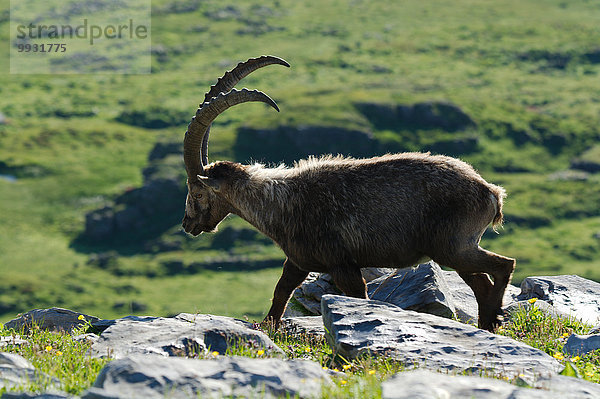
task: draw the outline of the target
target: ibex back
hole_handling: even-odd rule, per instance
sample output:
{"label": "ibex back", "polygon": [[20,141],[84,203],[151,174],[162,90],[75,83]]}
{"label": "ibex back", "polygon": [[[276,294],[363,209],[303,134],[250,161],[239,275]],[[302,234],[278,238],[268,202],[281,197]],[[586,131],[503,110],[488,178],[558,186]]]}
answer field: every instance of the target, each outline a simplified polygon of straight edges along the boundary
{"label": "ibex back", "polygon": [[503,189],[487,182],[469,165],[455,158],[419,153],[404,153],[365,159],[326,156],[300,161],[293,167],[266,168],[259,164],[249,165],[222,161],[209,164],[207,154],[210,125],[219,114],[231,106],[250,101],[261,101],[277,109],[275,102],[262,92],[232,89],[242,78],[258,68],[271,64],[290,65],[278,57],[264,56],[241,63],[212,86],[189,126],[184,141],[184,157],[188,178],[188,193],[183,224],[185,231],[194,235],[215,231],[219,223],[230,213],[239,215],[277,243],[287,256],[281,277],[275,288],[273,302],[266,319],[279,322],[294,289],[313,271],[331,273],[335,284],[347,295],[366,299],[366,285],[359,269],[366,267],[392,267],[399,268],[415,265],[421,258],[430,258],[442,265],[454,268],[473,291],[479,305],[479,327],[492,331],[498,324],[503,295],[515,266],[515,260],[482,249],[478,243],[489,224],[496,226],[502,222]]}

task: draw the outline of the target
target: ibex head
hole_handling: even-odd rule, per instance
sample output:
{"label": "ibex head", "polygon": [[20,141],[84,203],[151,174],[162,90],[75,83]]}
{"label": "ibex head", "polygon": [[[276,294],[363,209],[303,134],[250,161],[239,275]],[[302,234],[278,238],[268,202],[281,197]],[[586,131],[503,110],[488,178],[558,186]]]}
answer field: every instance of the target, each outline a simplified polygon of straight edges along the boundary
{"label": "ibex head", "polygon": [[231,167],[232,163],[222,162],[208,165],[208,143],[211,124],[218,115],[230,107],[244,102],[255,101],[264,102],[279,111],[275,102],[265,94],[257,90],[251,91],[244,89],[240,91],[233,88],[240,80],[252,72],[264,66],[272,64],[279,64],[289,67],[288,63],[282,59],[271,56],[261,56],[239,64],[232,70],[225,73],[210,89],[189,125],[184,138],[184,161],[188,177],[187,181],[188,191],[186,202],[185,214],[182,225],[186,232],[195,235],[205,232],[215,231],[217,226],[232,210],[228,202],[223,200],[220,192],[222,188],[224,171]]}

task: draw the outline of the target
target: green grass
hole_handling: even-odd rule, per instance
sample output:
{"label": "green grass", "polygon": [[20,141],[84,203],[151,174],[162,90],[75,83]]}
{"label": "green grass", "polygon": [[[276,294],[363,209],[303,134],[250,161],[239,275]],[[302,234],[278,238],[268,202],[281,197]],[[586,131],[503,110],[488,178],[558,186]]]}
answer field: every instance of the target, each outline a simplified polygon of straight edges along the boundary
{"label": "green grass", "polygon": [[552,356],[565,366],[562,374],[587,380],[596,383],[600,383],[600,350],[595,350],[583,355],[570,356],[562,352],[565,343],[571,334],[588,334],[591,327],[580,322],[574,318],[554,317],[540,310],[535,304],[535,298],[528,301],[533,304],[530,308],[522,307],[517,309],[511,317],[509,323],[499,329],[497,333],[523,342],[533,347],[541,350]]}
{"label": "green grass", "polygon": [[[152,33],[153,53],[151,75],[9,75],[7,46],[0,51],[0,110],[10,122],[0,126],[0,174],[16,175],[17,182],[0,181],[0,320],[8,320],[20,311],[57,305],[111,317],[131,313],[133,301],[146,305],[136,313],[168,314],[200,310],[261,319],[267,310],[279,268],[256,270],[220,272],[208,271],[182,276],[160,275],[164,262],[180,260],[187,265],[207,259],[282,259],[281,251],[262,241],[213,246],[214,237],[206,235],[186,242],[181,250],[164,254],[140,251],[141,245],[118,245],[120,275],[87,264],[90,254],[108,250],[101,245],[76,246],[72,242],[84,230],[85,214],[103,206],[128,189],[141,186],[148,153],[158,139],[179,141],[204,91],[225,71],[241,60],[263,54],[276,54],[293,64],[291,70],[273,65],[246,78],[241,86],[262,89],[278,102],[282,111],[278,114],[260,104],[248,104],[227,112],[216,121],[211,134],[211,159],[259,160],[268,154],[237,154],[233,147],[239,127],[271,129],[281,125],[333,126],[368,131],[392,148],[420,150],[435,142],[467,134],[478,138],[477,151],[459,155],[478,169],[486,179],[507,187],[506,224],[500,235],[486,234],[482,246],[517,259],[515,282],[534,274],[577,274],[600,281],[600,241],[599,174],[590,175],[583,181],[556,180],[555,174],[568,168],[572,159],[596,160],[600,135],[600,81],[598,7],[594,2],[514,0],[482,4],[471,0],[387,1],[311,1],[271,0],[260,3],[207,0],[190,12],[174,13],[172,0],[157,0],[153,2]],[[476,129],[454,133],[434,129],[378,128],[357,110],[356,103],[410,104],[425,101],[448,101],[458,106],[476,121]],[[120,123],[135,112],[163,118],[168,126],[158,130]],[[9,18],[0,18],[0,38],[9,43]],[[231,219],[231,227],[248,228],[239,220]],[[223,13],[227,6],[237,8],[239,14]],[[162,237],[169,240],[176,225]]]}
{"label": "green grass", "polygon": [[[13,336],[17,335],[21,338],[26,340],[28,344],[14,345],[9,345],[3,349],[4,352],[15,353],[20,355],[29,360],[39,373],[39,382],[31,381],[23,386],[10,389],[11,391],[44,392],[48,390],[58,389],[73,395],[79,394],[90,387],[100,371],[109,360],[92,358],[86,353],[90,347],[89,342],[73,340],[73,336],[86,331],[87,325],[73,332],[73,335],[66,333],[53,333],[46,330],[42,330],[35,326],[28,332],[21,331],[17,333],[12,330],[6,330],[0,323],[0,336]],[[56,387],[51,379],[44,376],[56,378],[60,384]],[[2,388],[0,394],[7,391],[6,387]]]}

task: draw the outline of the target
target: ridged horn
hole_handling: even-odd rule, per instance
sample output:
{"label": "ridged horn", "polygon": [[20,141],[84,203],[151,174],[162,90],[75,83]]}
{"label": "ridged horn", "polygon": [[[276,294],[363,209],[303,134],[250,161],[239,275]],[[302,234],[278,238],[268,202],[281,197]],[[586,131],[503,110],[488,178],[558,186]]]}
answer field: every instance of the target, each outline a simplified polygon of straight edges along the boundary
{"label": "ridged horn", "polygon": [[251,91],[247,89],[238,90],[233,89],[226,94],[222,92],[208,102],[202,104],[191,121],[185,134],[183,155],[189,182],[197,180],[197,175],[202,174],[204,165],[201,162],[199,149],[212,123],[217,116],[229,108],[235,105],[247,102],[264,102],[279,111],[277,104],[268,96],[264,93],[257,90]]}
{"label": "ridged horn", "polygon": [[[220,93],[227,93],[242,79],[257,69],[273,64],[277,64],[290,67],[290,64],[281,58],[267,55],[249,59],[247,61],[238,63],[238,65],[230,71],[227,71],[222,77],[218,79],[216,84],[210,87],[210,90],[205,94],[204,103],[209,103],[213,97],[215,97]],[[208,144],[210,133],[210,125],[203,139],[200,151],[202,164],[204,166],[208,164]]]}

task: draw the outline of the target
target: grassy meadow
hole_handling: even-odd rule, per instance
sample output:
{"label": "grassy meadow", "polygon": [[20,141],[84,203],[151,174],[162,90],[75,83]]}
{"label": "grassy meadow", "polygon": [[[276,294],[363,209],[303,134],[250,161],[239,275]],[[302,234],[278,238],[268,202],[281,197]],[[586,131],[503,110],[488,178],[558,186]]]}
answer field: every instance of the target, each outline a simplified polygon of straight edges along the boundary
{"label": "grassy meadow", "polygon": [[[569,169],[575,159],[600,163],[600,5],[595,1],[532,0],[487,2],[434,0],[428,1],[338,0],[316,1],[267,0],[262,2],[219,0],[152,0],[152,75],[125,75],[105,73],[28,75],[9,74],[8,45],[0,50],[0,110],[7,122],[0,125],[0,176],[0,203],[0,322],[32,308],[62,306],[106,318],[130,314],[168,315],[183,312],[201,312],[262,319],[281,269],[270,265],[284,256],[273,244],[249,232],[252,228],[234,216],[220,227],[232,235],[206,235],[193,239],[181,236],[177,223],[158,232],[153,240],[179,240],[176,249],[156,252],[137,240],[144,232],[135,232],[109,243],[78,240],[84,230],[86,214],[113,202],[117,197],[143,184],[142,170],[149,165],[148,156],[157,141],[178,142],[209,85],[238,62],[265,53],[285,58],[293,67],[270,66],[247,77],[239,87],[259,88],[276,100],[282,110],[279,114],[260,104],[246,104],[226,112],[213,124],[210,159],[229,159],[243,162],[265,159],[278,149],[265,149],[263,153],[244,154],[234,150],[239,129],[315,126],[338,127],[368,132],[389,151],[429,149],[441,142],[468,139],[475,146],[452,154],[473,164],[487,180],[505,186],[509,195],[505,203],[506,223],[500,234],[486,233],[482,246],[518,260],[514,282],[535,274],[576,274],[600,281],[600,174]],[[449,102],[462,109],[476,124],[462,131],[381,123],[360,111],[359,104],[406,105],[431,101]],[[227,266],[172,273],[168,266],[180,262],[183,266],[216,260],[228,261]],[[0,39],[10,43],[9,15],[7,2],[0,4]],[[130,115],[163,118],[160,128],[147,128]],[[103,252],[116,253],[107,266],[99,267],[90,259]],[[178,215],[154,215],[167,220],[183,217],[183,201]]]}

